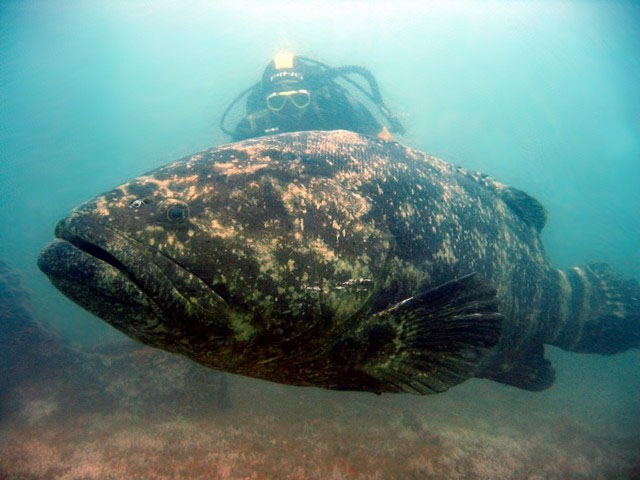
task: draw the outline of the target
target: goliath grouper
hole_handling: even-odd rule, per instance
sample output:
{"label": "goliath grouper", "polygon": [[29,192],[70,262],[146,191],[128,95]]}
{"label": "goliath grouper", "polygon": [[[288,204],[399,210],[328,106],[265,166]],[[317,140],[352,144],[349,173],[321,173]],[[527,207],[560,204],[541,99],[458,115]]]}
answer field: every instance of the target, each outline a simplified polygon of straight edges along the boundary
{"label": "goliath grouper", "polygon": [[286,384],[344,390],[425,394],[443,391],[471,377],[482,377],[534,391],[546,388],[554,382],[554,369],[544,357],[544,343],[570,351],[609,354],[640,346],[640,289],[635,281],[622,278],[602,264],[591,264],[564,271],[551,268],[539,236],[547,218],[543,206],[525,193],[401,145],[343,131],[293,133],[244,141],[208,150],[156,170],[76,208],[56,226],[56,238],[40,255],[39,267],[66,296],[141,343],[184,355],[211,368]]}

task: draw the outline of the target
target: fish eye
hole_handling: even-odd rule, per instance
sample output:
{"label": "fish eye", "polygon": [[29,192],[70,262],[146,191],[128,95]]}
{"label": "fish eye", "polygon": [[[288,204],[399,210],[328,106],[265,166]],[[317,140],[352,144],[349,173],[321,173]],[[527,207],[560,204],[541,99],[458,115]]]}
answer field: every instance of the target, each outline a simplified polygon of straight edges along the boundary
{"label": "fish eye", "polygon": [[138,209],[143,206],[144,202],[140,199],[136,199],[131,202],[130,201],[129,207],[134,209]]}
{"label": "fish eye", "polygon": [[180,202],[175,202],[168,206],[166,213],[166,217],[169,222],[173,224],[178,224],[184,222],[189,216],[189,210],[188,206],[184,203]]}

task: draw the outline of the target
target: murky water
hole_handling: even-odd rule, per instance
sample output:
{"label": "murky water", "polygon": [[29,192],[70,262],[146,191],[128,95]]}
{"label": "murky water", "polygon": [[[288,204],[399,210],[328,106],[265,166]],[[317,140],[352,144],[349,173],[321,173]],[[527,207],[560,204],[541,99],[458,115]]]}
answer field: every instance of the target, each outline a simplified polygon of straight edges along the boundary
{"label": "murky water", "polygon": [[[55,223],[76,205],[130,178],[181,157],[229,141],[217,127],[221,114],[235,95],[258,80],[266,64],[278,50],[287,49],[334,65],[357,64],[369,68],[378,79],[385,101],[408,129],[399,141],[465,167],[485,172],[536,197],[550,212],[543,236],[552,264],[562,269],[594,260],[607,262],[621,273],[640,279],[640,91],[637,80],[640,76],[640,9],[630,2],[336,2],[7,2],[0,5],[0,258],[22,279],[9,281],[19,294],[2,296],[2,327],[8,332],[2,345],[3,371],[0,474],[10,478],[519,478],[640,478],[640,352],[636,350],[611,357],[573,354],[547,348],[558,376],[553,388],[534,394],[483,380],[472,380],[438,396],[373,395],[294,388],[230,376],[226,378],[161,353],[126,343],[122,335],[62,297],[36,268],[37,253],[52,237]],[[25,309],[12,309],[18,296]]]}

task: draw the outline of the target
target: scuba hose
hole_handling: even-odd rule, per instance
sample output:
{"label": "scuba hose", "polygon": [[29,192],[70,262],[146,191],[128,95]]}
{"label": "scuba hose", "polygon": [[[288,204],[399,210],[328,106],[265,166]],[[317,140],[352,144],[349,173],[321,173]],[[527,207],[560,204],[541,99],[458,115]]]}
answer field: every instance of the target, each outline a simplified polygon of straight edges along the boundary
{"label": "scuba hose", "polygon": [[[297,58],[316,65],[324,69],[328,78],[331,80],[337,77],[341,78],[355,87],[373,103],[377,106],[379,110],[389,123],[391,132],[402,134],[406,131],[396,116],[395,117],[384,103],[376,80],[372,73],[367,69],[363,67],[355,65],[351,65],[335,68],[308,57],[298,56]],[[370,92],[366,91],[364,87],[354,80],[348,77],[349,74],[357,74],[364,78],[368,83],[371,90]]]}
{"label": "scuba hose", "polygon": [[227,129],[224,125],[227,116],[236,103],[242,99],[246,95],[259,86],[261,82],[258,82],[245,90],[235,97],[233,101],[229,105],[224,112],[221,118],[219,126],[222,131],[226,134],[233,137],[236,132],[231,131]]}

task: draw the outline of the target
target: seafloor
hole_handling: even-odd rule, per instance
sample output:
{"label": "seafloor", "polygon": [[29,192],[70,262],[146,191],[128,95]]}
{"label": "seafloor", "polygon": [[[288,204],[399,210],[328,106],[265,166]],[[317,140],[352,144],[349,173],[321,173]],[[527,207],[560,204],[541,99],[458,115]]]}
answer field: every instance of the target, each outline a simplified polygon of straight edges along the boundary
{"label": "seafloor", "polygon": [[[372,395],[324,392],[284,387],[241,379],[232,379],[229,386],[232,406],[221,409],[213,405],[185,406],[164,397],[162,411],[141,412],[131,391],[138,387],[123,378],[114,388],[123,389],[131,404],[107,413],[75,411],[65,405],[68,399],[53,395],[40,396],[36,386],[26,393],[20,410],[2,423],[0,443],[0,477],[22,479],[414,479],[609,479],[640,478],[639,439],[628,434],[598,431],[540,397],[533,400],[507,389],[476,380],[440,397],[418,398],[403,396],[376,397]],[[181,382],[169,375],[166,381]]]}
{"label": "seafloor", "polygon": [[591,357],[549,351],[559,379],[550,390],[534,394],[487,381],[472,380],[443,394],[425,397],[337,392],[283,386],[212,372],[181,358],[131,343],[90,349],[71,346],[33,320],[26,296],[13,275],[0,266],[0,479],[346,479],[640,479],[640,387],[638,351],[612,357]]}

